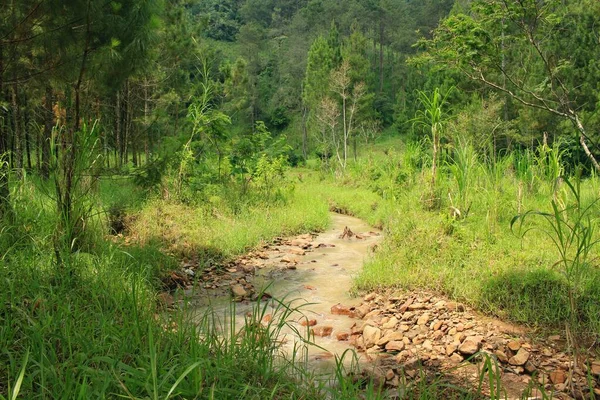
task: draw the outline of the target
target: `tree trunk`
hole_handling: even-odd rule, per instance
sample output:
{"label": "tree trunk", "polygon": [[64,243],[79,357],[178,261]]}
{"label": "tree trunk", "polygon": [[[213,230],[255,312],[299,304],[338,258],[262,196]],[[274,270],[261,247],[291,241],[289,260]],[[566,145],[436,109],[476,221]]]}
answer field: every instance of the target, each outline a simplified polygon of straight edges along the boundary
{"label": "tree trunk", "polygon": [[380,82],[379,89],[379,93],[383,93],[384,79],[384,42],[384,28],[383,15],[380,18],[380,36],[379,41],[380,39],[379,48],[379,78]]}
{"label": "tree trunk", "polygon": [[30,172],[32,170],[31,151],[31,143],[29,125],[29,113],[25,112],[21,114],[23,114],[23,124],[25,147],[25,151],[27,162],[27,167]]}
{"label": "tree trunk", "polygon": [[129,80],[126,80],[125,87],[126,94],[125,105],[124,131],[123,146],[123,152],[125,164],[129,163],[128,162],[129,142],[131,139],[131,92],[130,87]]}
{"label": "tree trunk", "polygon": [[120,168],[122,165],[121,129],[121,95],[119,89],[116,94],[115,111],[115,151],[116,161],[115,165]]}
{"label": "tree trunk", "polygon": [[302,148],[303,156],[304,160],[307,160],[308,146],[308,133],[307,129],[308,117],[308,108],[305,104],[303,107],[302,122],[303,131],[302,142]]}
{"label": "tree trunk", "polygon": [[[3,121],[0,121],[0,219],[5,217],[7,215],[9,208],[8,168],[6,157],[8,146],[8,137],[6,125]],[[0,72],[0,100],[3,100],[4,93],[3,74]],[[3,46],[0,46],[0,71],[5,71],[4,70]]]}
{"label": "tree trunk", "polygon": [[18,93],[18,87],[16,79],[11,88],[11,99],[13,123],[14,135],[13,134],[14,142],[13,141],[14,149],[14,165],[17,172],[18,178],[22,177],[23,160],[22,145],[21,114]]}
{"label": "tree trunk", "polygon": [[348,132],[348,128],[346,120],[346,98],[344,95],[343,100],[342,110],[343,118],[343,161],[342,169],[345,171],[346,166],[347,162],[347,152]]}

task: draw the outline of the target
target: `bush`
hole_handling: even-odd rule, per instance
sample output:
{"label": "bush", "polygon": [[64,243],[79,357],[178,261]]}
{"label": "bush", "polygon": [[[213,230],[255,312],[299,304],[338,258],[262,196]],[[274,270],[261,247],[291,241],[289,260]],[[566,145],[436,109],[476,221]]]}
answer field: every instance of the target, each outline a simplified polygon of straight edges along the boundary
{"label": "bush", "polygon": [[558,326],[569,318],[569,311],[568,284],[564,278],[556,272],[546,269],[539,269],[526,272],[516,270],[508,271],[485,282],[482,287],[482,303],[489,311],[498,313],[499,309],[507,313],[510,318],[518,322],[534,324]]}

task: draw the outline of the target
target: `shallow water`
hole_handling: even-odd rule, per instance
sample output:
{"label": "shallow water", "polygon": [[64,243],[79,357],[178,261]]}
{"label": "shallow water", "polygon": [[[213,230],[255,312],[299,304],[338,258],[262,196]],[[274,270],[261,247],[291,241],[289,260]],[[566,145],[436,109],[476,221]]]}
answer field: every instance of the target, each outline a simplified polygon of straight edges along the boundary
{"label": "shallow water", "polygon": [[[300,336],[307,337],[307,329],[296,322],[304,317],[317,320],[317,327],[324,326],[332,327],[334,332],[328,337],[315,337],[310,339],[318,346],[308,346],[308,363],[316,370],[328,369],[335,364],[334,356],[339,356],[352,347],[348,342],[337,341],[336,334],[340,332],[350,332],[350,327],[358,321],[345,316],[332,315],[330,311],[332,306],[340,303],[346,306],[360,305],[360,298],[352,298],[349,293],[353,278],[360,270],[373,245],[377,244],[382,238],[381,234],[359,219],[344,215],[332,214],[332,221],[329,229],[312,239],[312,250],[303,255],[291,254],[300,250],[298,246],[285,245],[277,246],[265,252],[270,256],[267,260],[261,260],[262,268],[257,269],[253,282],[257,291],[264,290],[276,299],[283,300],[286,304],[290,302],[292,307],[301,307],[302,313],[294,312],[286,318],[290,325],[283,328],[279,337],[284,343],[281,348],[289,357],[302,341]],[[232,306],[229,294],[216,296],[211,291],[193,295],[194,302],[197,306],[194,311],[197,319],[209,309],[218,317],[223,316],[221,320],[222,326],[229,326]],[[247,314],[251,313],[257,302],[240,302],[235,305],[236,329],[243,329]],[[274,300],[261,302],[262,315],[273,314],[273,320],[277,320],[277,315],[281,309]],[[346,227],[363,238],[340,238]],[[282,262],[283,257],[297,261],[296,269],[285,269],[290,264]],[[319,244],[334,246],[317,248]],[[350,357],[346,357],[346,362],[350,362]]]}

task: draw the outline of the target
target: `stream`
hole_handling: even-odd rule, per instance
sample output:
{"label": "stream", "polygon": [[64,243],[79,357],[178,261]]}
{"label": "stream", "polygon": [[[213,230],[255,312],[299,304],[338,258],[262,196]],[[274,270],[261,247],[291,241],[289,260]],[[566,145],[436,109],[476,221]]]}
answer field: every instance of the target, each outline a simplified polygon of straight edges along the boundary
{"label": "stream", "polygon": [[[330,229],[317,235],[303,235],[289,239],[283,239],[278,243],[266,247],[256,256],[251,254],[242,261],[244,269],[253,268],[253,274],[217,285],[222,288],[235,286],[252,287],[255,294],[265,291],[273,299],[261,302],[262,325],[267,325],[270,320],[276,321],[283,309],[275,299],[281,300],[295,308],[300,307],[301,312],[295,311],[286,316],[287,325],[282,328],[278,338],[282,343],[281,350],[289,357],[293,356],[294,350],[303,344],[302,336],[307,339],[308,328],[318,332],[310,339],[316,346],[308,346],[304,355],[308,357],[309,367],[315,371],[328,371],[335,365],[335,356],[341,357],[347,350],[353,348],[348,341],[338,341],[338,334],[349,333],[356,320],[344,315],[332,315],[332,306],[340,303],[346,307],[358,306],[362,299],[351,297],[349,292],[353,277],[358,274],[370,252],[382,239],[381,232],[375,230],[363,221],[353,217],[332,213]],[[232,295],[229,290],[208,290],[192,292],[194,318],[200,320],[209,309],[218,320],[221,327],[231,326]],[[237,331],[243,329],[248,315],[257,307],[257,302],[240,298],[235,305],[235,325]],[[301,325],[300,320],[311,321],[312,328]],[[349,363],[352,357],[345,357],[345,362]],[[236,274],[231,270],[234,279]]]}

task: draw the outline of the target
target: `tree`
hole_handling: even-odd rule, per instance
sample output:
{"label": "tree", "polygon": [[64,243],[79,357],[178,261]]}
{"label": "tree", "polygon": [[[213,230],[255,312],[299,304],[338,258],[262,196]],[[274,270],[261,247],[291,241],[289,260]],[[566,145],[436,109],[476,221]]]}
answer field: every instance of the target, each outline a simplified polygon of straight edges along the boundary
{"label": "tree", "polygon": [[[341,167],[342,171],[346,169],[348,157],[348,148],[349,140],[354,133],[356,119],[360,101],[366,93],[366,87],[363,82],[353,83],[351,77],[351,69],[349,61],[343,60],[339,68],[333,71],[331,75],[331,91],[341,100],[342,132],[342,136],[338,139],[335,134],[333,140],[336,151],[336,155]],[[334,133],[336,129],[331,129]],[[340,146],[341,148],[341,156],[340,153]]]}
{"label": "tree", "polygon": [[[578,142],[596,171],[600,171],[600,166],[588,145],[590,139],[581,117],[582,104],[577,83],[570,81],[569,76],[581,67],[573,64],[572,50],[578,42],[573,36],[569,41],[563,38],[571,35],[567,29],[574,17],[569,12],[578,2],[566,2],[551,0],[542,2],[521,0],[512,2],[497,0],[480,0],[473,2],[469,14],[456,14],[445,19],[435,31],[433,38],[420,41],[426,50],[426,59],[458,69],[471,80],[480,82],[503,93],[524,106],[542,110],[571,122],[578,135]],[[590,55],[597,53],[597,43],[588,49]],[[599,7],[592,2],[587,2],[592,10]]]}
{"label": "tree", "polygon": [[303,155],[306,160],[308,153],[308,143],[309,129],[308,124],[316,118],[315,112],[328,92],[329,84],[329,79],[333,65],[334,54],[326,39],[322,36],[318,36],[313,43],[309,51],[305,76],[302,93],[303,109],[303,138],[302,145]]}

